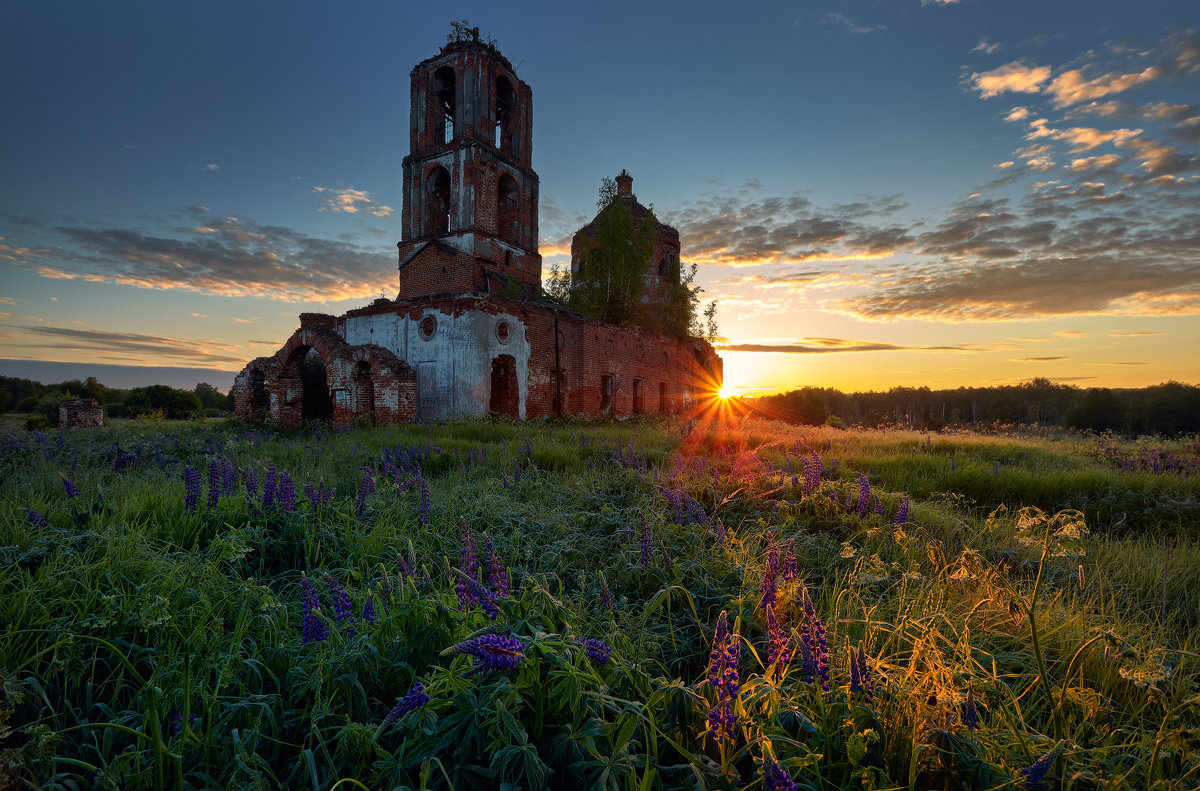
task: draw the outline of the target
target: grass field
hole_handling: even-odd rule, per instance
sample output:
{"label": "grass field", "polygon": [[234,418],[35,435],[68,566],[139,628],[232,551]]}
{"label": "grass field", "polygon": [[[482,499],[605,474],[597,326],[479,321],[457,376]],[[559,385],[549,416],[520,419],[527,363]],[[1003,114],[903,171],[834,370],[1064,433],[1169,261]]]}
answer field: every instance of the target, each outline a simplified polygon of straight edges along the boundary
{"label": "grass field", "polygon": [[959,788],[1186,789],[1200,787],[1200,442],[842,430],[731,420],[714,424],[477,422],[333,432],[323,427],[282,433],[225,424],[160,423],[0,437],[0,788],[441,788],[782,789],[955,789]]}

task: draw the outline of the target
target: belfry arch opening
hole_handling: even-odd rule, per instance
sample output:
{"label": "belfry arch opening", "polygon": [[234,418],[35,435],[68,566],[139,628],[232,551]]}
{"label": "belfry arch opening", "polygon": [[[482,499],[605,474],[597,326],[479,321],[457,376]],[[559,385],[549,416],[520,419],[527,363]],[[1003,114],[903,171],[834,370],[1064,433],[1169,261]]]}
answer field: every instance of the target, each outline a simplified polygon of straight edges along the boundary
{"label": "belfry arch opening", "polygon": [[519,190],[515,180],[510,174],[504,174],[499,178],[497,190],[497,211],[498,235],[501,240],[515,245],[520,244]]}
{"label": "belfry arch opening", "polygon": [[510,81],[505,76],[501,76],[496,80],[494,115],[495,120],[494,141],[496,147],[507,153],[513,153],[513,122],[516,106],[516,94]]}
{"label": "belfry arch opening", "polygon": [[456,93],[456,76],[454,70],[448,66],[442,66],[433,73],[433,89],[435,96],[435,140],[440,143],[449,143],[455,138]]}
{"label": "belfry arch opening", "polygon": [[443,166],[438,166],[429,172],[426,183],[426,202],[425,235],[444,235],[449,233],[450,219],[450,174]]}

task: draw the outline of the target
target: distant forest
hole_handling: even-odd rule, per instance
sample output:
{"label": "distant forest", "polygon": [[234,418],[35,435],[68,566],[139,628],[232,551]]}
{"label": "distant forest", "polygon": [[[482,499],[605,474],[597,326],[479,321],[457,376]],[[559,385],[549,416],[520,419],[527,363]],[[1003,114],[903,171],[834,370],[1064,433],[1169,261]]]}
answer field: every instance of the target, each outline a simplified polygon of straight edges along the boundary
{"label": "distant forest", "polygon": [[75,398],[93,398],[104,407],[106,415],[113,417],[139,417],[153,414],[172,419],[186,419],[202,416],[215,417],[233,413],[232,395],[222,393],[212,385],[200,382],[193,390],[183,390],[163,385],[155,385],[127,390],[107,387],[92,377],[82,380],[71,380],[49,385],[26,379],[0,376],[0,412],[28,413],[27,426],[33,428],[57,426],[59,402]]}
{"label": "distant forest", "polygon": [[1200,432],[1200,387],[1172,381],[1140,389],[1081,388],[1038,378],[1017,385],[996,387],[962,387],[951,390],[898,387],[885,392],[847,393],[828,388],[804,388],[744,401],[749,408],[763,416],[798,424],[855,424],[873,427],[892,426],[936,430],[946,427],[1009,424],[1035,424],[1096,431],[1113,431],[1132,435],[1149,434],[1174,435]]}

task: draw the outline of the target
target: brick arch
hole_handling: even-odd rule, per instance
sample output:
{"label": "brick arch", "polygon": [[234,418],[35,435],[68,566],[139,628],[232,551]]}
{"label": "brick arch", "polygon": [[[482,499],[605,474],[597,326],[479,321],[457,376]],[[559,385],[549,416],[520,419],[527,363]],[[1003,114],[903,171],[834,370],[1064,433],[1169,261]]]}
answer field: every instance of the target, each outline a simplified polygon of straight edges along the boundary
{"label": "brick arch", "polygon": [[270,383],[274,378],[277,367],[273,358],[267,357],[259,357],[249,363],[235,378],[233,388],[235,414],[239,420],[254,422],[262,422],[271,418],[270,391]]}
{"label": "brick arch", "polygon": [[[339,399],[344,399],[349,384],[344,366],[338,365],[339,354],[345,345],[344,339],[334,331],[324,326],[301,326],[275,355],[276,374],[270,387],[273,397],[272,420],[285,425],[295,425],[306,419],[331,419],[336,421]],[[303,381],[301,366],[310,350],[315,351],[325,368],[325,388],[330,403],[325,404],[319,384]]]}
{"label": "brick arch", "polygon": [[407,422],[415,417],[416,372],[409,365],[384,347],[374,345],[344,346],[339,353],[342,368],[349,373],[348,389],[344,409],[335,409],[335,422],[345,423],[360,419],[368,419],[378,423]]}

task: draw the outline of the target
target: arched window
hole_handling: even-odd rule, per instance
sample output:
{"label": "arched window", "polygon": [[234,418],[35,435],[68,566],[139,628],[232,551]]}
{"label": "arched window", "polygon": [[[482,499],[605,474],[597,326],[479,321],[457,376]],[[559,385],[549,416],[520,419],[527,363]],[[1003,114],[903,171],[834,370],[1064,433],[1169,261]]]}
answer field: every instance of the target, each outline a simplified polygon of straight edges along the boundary
{"label": "arched window", "polygon": [[661,278],[665,278],[667,274],[669,265],[669,255],[664,254],[660,260],[658,268],[658,276]]}
{"label": "arched window", "polygon": [[520,244],[519,197],[519,190],[516,182],[511,175],[505,174],[499,178],[497,192],[497,212],[498,236],[503,241],[513,244]]}
{"label": "arched window", "polygon": [[426,180],[426,202],[425,235],[444,235],[449,233],[450,197],[450,175],[444,167],[438,166],[431,170]]}
{"label": "arched window", "polygon": [[509,153],[513,153],[513,120],[515,116],[516,106],[515,92],[511,83],[505,76],[501,76],[496,80],[494,113],[495,123],[495,136],[494,141],[497,148]]}
{"label": "arched window", "polygon": [[448,66],[443,66],[435,71],[433,77],[433,88],[435,95],[435,141],[441,143],[450,142],[455,137],[456,91],[456,77],[453,69]]}

